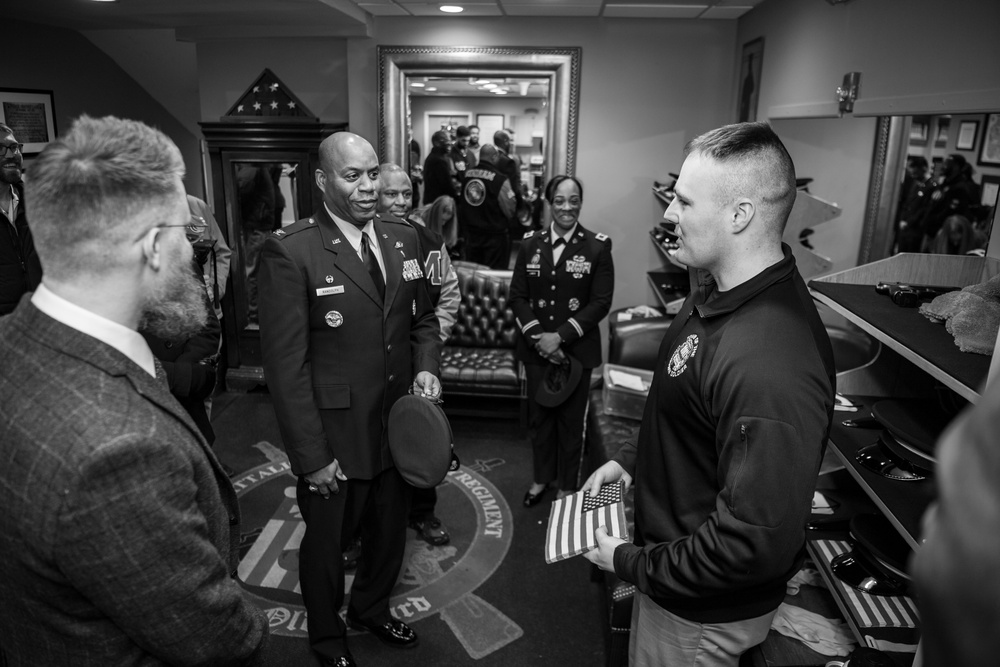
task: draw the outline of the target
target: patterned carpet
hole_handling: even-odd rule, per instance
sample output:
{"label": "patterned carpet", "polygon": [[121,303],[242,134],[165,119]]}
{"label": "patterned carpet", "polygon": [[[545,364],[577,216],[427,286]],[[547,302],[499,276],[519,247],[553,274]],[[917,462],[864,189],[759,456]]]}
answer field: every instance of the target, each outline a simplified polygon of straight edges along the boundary
{"label": "patterned carpet", "polygon": [[[600,585],[591,581],[591,565],[581,557],[546,566],[542,549],[551,495],[536,508],[526,509],[520,503],[531,477],[531,449],[515,418],[493,419],[451,416],[456,448],[463,465],[440,485],[437,512],[452,536],[450,544],[432,548],[409,530],[406,565],[392,596],[393,614],[411,624],[421,637],[420,647],[408,652],[385,647],[369,634],[352,634],[348,642],[359,665],[507,666],[534,665],[604,665],[606,612]],[[241,500],[244,538],[239,578],[258,604],[268,612],[272,628],[269,665],[318,665],[309,650],[305,629],[306,617],[298,590],[297,549],[304,528],[294,500],[294,479],[288,471],[267,392],[230,393],[217,397],[212,420],[218,436],[215,448],[222,461],[238,472],[233,479]]]}

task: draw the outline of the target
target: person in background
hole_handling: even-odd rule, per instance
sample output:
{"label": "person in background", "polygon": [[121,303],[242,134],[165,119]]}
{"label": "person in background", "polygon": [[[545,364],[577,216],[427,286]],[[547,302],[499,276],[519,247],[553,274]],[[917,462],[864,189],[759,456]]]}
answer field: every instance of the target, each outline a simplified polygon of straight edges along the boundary
{"label": "person in background", "polygon": [[959,215],[952,215],[945,219],[943,226],[939,231],[930,249],[931,253],[941,254],[964,255],[984,247],[987,239],[981,238],[971,223],[966,217]]}
{"label": "person in background", "polygon": [[833,414],[835,370],[831,343],[789,248],[780,241],[796,196],[794,165],[781,140],[765,122],[728,125],[692,139],[664,219],[676,225],[678,262],[702,271],[698,282],[663,338],[636,443],[626,444],[582,486],[592,496],[606,483],[635,481],[635,528],[633,544],[609,536],[603,527],[595,531],[598,547],[586,554],[587,559],[636,587],[630,638],[630,663],[633,667],[703,665],[736,666],[742,653],[765,639],[790,578],[800,569],[805,554],[805,526]]}
{"label": "person in background", "polygon": [[470,132],[468,148],[469,150],[474,156],[478,163],[479,152],[481,148],[480,141],[480,126],[472,124],[468,126]]}
{"label": "person in background", "polygon": [[470,137],[470,131],[468,127],[464,126],[459,126],[456,130],[456,138],[449,154],[454,168],[455,190],[459,190],[467,169],[475,167],[478,161],[476,157],[468,148]]}
{"label": "person in background", "polygon": [[207,255],[201,266],[217,318],[221,321],[222,317],[221,303],[227,291],[232,252],[219,225],[206,202],[191,195],[186,195],[191,216],[191,233],[196,235],[194,242],[203,242],[210,246],[211,250]]}
{"label": "person in background", "polygon": [[[447,340],[455,323],[461,297],[457,276],[451,264],[450,257],[440,234],[426,227],[422,221],[412,216],[413,196],[409,178],[404,169],[393,163],[383,163],[381,167],[379,203],[378,211],[383,214],[387,213],[409,223],[418,233],[423,272],[439,324],[442,346]],[[450,542],[450,536],[445,526],[435,514],[437,499],[436,487],[426,488],[413,488],[411,505],[409,513],[409,527],[414,529],[420,538],[432,545],[439,546]],[[447,197],[441,197],[446,201],[452,201]]]}
{"label": "person in background", "polygon": [[921,250],[927,252],[944,223],[945,219],[952,215],[960,215],[969,217],[971,211],[979,202],[979,190],[972,178],[972,168],[961,154],[954,153],[947,156],[941,164],[941,174],[929,195],[927,204],[920,222],[920,227],[923,235]]}
{"label": "person in background", "polygon": [[403,563],[410,491],[391,458],[385,426],[393,403],[411,390],[433,400],[441,396],[438,374],[441,344],[439,327],[421,271],[417,232],[408,223],[377,214],[380,179],[379,162],[370,143],[356,134],[338,131],[321,142],[315,182],[323,194],[323,205],[310,217],[273,232],[263,244],[260,279],[260,329],[263,366],[292,473],[297,476],[296,498],[306,526],[299,553],[299,579],[307,613],[310,646],[326,666],[347,667],[356,664],[348,648],[345,621],[339,614],[345,598],[343,547],[360,532],[362,548],[346,614],[347,626],[372,633],[391,648],[414,648],[419,637],[407,624],[390,616],[389,599]]}
{"label": "person in background", "polygon": [[137,329],[145,329],[167,339],[182,337],[206,326],[205,290],[191,270],[192,249],[183,232],[189,221],[180,151],[165,134],[133,120],[80,117],[61,138],[50,142],[33,162],[26,190],[31,205],[31,223],[44,274],[39,288],[0,322],[0,490],[0,665],[65,665],[103,667],[110,665],[273,665],[266,654],[269,620],[235,580],[241,513],[235,490],[195,424],[167,389],[161,369]]}
{"label": "person in background", "polygon": [[[524,497],[523,506],[532,507],[538,504],[550,483],[556,483],[559,498],[578,489],[586,408],[592,370],[602,363],[599,323],[609,314],[614,290],[614,271],[611,239],[604,234],[585,229],[578,221],[583,202],[583,186],[575,177],[560,175],[550,180],[544,194],[551,207],[551,225],[547,232],[527,232],[518,253],[510,287],[510,304],[520,331],[516,356],[526,366],[527,382],[529,433],[533,449],[533,482]],[[577,384],[563,404],[553,407],[543,407],[534,400],[547,366],[569,362],[565,355],[572,355],[584,369]]]}
{"label": "person in background", "polygon": [[31,230],[28,226],[22,178],[22,144],[17,141],[12,129],[7,125],[0,123],[0,210],[4,218],[0,223],[3,229],[0,233],[0,317],[14,310],[23,295],[34,290],[41,281],[42,269],[33,241]]}
{"label": "person in background", "polygon": [[[511,136],[507,131],[500,130],[494,133],[494,144],[500,154],[495,161],[495,167],[509,179],[511,187],[515,195],[516,211],[520,211],[524,206],[524,193],[521,178],[519,159],[513,153],[513,144]],[[516,221],[516,215],[511,217]]]}
{"label": "person in background", "polygon": [[468,170],[462,188],[458,211],[461,228],[459,235],[465,239],[464,252],[466,260],[488,266],[493,269],[508,269],[511,257],[510,236],[511,221],[516,210],[516,199],[509,180],[495,165],[500,154],[494,146],[486,143],[481,150],[479,163],[475,168]]}
{"label": "person in background", "polygon": [[432,135],[432,147],[424,163],[423,170],[424,187],[423,204],[431,204],[438,196],[447,195],[455,199],[456,193],[454,174],[454,166],[449,156],[451,149],[451,140],[447,131],[439,130]]}
{"label": "person in background", "polygon": [[[209,445],[213,445],[216,437],[210,418],[210,398],[215,387],[219,349],[221,345],[221,326],[206,290],[205,303],[207,314],[206,325],[197,331],[170,338],[164,338],[151,329],[144,327],[139,330],[156,359],[161,362],[169,390],[194,421]],[[201,264],[195,258],[190,267],[204,288],[204,279]],[[219,461],[229,477],[235,472]],[[189,226],[187,239],[192,240]]]}
{"label": "person in background", "polygon": [[897,252],[920,252],[923,238],[923,232],[919,225],[929,200],[929,191],[931,182],[928,176],[928,162],[923,156],[909,156],[900,194],[897,217]]}
{"label": "person in background", "polygon": [[462,239],[458,236],[459,222],[457,216],[457,206],[454,199],[443,194],[435,200],[432,204],[413,209],[411,216],[419,220],[430,230],[441,235],[452,258],[461,258]]}
{"label": "person in background", "polygon": [[996,445],[996,426],[1000,421],[1000,384],[994,378],[976,403],[953,421],[939,438],[936,449],[935,500],[923,515],[921,548],[914,550],[909,569],[913,578],[920,618],[921,652],[914,664],[926,667],[993,667],[1000,652],[1000,579],[995,575],[1000,566],[1000,488],[996,481],[1000,475],[1000,449]]}

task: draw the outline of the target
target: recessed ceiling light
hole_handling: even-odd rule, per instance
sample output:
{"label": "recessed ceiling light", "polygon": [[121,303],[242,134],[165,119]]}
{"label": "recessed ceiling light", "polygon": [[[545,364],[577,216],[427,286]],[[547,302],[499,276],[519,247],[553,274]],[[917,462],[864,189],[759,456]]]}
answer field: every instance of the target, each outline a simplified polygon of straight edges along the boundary
{"label": "recessed ceiling light", "polygon": [[422,88],[420,87],[425,87],[426,84],[421,82],[412,82],[411,81],[410,86],[415,87]]}
{"label": "recessed ceiling light", "polygon": [[429,92],[436,92],[438,89],[435,87],[427,87],[425,90]]}
{"label": "recessed ceiling light", "polygon": [[498,87],[497,84],[493,83],[487,83],[482,86],[483,89],[491,90],[489,89],[494,89]]}
{"label": "recessed ceiling light", "polygon": [[479,85],[490,83],[491,82],[487,79],[479,79],[474,82],[474,84]]}
{"label": "recessed ceiling light", "polygon": [[455,5],[442,5],[438,8],[443,12],[448,13],[460,13],[464,11],[463,7]]}

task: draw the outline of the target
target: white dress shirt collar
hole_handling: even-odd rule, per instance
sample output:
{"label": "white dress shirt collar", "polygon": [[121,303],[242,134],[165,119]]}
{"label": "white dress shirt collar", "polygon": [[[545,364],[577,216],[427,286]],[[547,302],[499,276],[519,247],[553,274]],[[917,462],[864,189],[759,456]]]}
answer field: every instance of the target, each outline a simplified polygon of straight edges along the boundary
{"label": "white dress shirt collar", "polygon": [[47,288],[43,282],[38,287],[31,297],[32,304],[46,315],[74,329],[92,337],[116,349],[133,361],[152,377],[156,375],[154,357],[144,338],[136,331],[83,308],[57,295]]}
{"label": "white dress shirt collar", "polygon": [[362,234],[367,234],[379,265],[384,277],[386,273],[385,267],[381,253],[381,248],[374,229],[373,221],[369,221],[360,229],[354,224],[334,214],[324,201],[324,206],[328,214],[360,258],[361,256],[360,248],[362,240]]}

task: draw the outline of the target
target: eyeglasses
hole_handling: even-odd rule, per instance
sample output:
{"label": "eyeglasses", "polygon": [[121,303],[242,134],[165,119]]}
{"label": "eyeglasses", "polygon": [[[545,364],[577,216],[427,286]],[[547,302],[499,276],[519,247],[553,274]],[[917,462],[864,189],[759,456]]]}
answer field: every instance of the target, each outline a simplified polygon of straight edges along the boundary
{"label": "eyeglasses", "polygon": [[23,143],[14,143],[16,144],[4,145],[0,146],[0,157],[4,157],[13,156],[21,153],[24,145]]}

